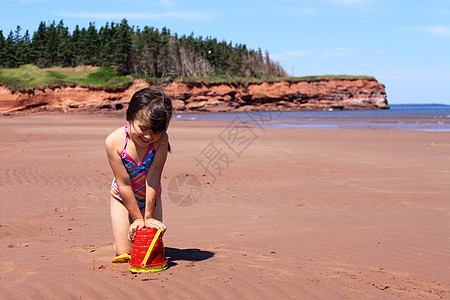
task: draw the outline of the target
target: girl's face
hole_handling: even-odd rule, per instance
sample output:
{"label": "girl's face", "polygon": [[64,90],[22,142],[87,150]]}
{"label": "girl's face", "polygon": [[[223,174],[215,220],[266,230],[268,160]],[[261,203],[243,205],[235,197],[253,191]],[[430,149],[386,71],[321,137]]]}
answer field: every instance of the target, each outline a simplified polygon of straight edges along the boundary
{"label": "girl's face", "polygon": [[141,147],[147,147],[152,143],[153,143],[161,138],[162,132],[157,133],[153,132],[150,128],[146,123],[139,120],[139,119],[135,119],[131,124],[130,136],[137,145]]}

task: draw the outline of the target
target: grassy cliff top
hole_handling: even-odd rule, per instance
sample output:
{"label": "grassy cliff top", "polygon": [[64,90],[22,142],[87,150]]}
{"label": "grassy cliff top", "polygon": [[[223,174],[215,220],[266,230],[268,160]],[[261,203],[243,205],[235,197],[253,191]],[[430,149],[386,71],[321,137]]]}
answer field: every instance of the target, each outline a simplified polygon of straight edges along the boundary
{"label": "grassy cliff top", "polygon": [[[53,85],[62,84],[71,84],[111,89],[122,87],[130,84],[136,76],[120,76],[114,69],[110,68],[83,66],[72,68],[53,67],[51,68],[39,68],[33,65],[24,65],[18,68],[0,68],[0,84],[14,90],[20,90],[38,88],[42,88]],[[370,79],[374,80],[375,78],[368,76],[336,75],[324,75],[322,76],[290,77],[278,77],[267,80],[271,82],[285,80],[294,81],[311,80],[309,81],[329,79]],[[213,76],[209,77],[189,78],[176,78],[177,81],[218,82],[261,82],[265,80],[252,78],[230,78],[224,77]],[[141,77],[151,83],[162,83],[168,80],[167,78]]]}
{"label": "grassy cliff top", "polygon": [[52,85],[59,84],[67,84],[84,85],[96,87],[113,88],[123,86],[131,82],[133,78],[126,76],[119,76],[114,69],[85,66],[70,68],[53,67],[51,68],[39,68],[33,65],[24,65],[18,68],[0,68],[0,84],[15,90],[24,89],[41,88]]}

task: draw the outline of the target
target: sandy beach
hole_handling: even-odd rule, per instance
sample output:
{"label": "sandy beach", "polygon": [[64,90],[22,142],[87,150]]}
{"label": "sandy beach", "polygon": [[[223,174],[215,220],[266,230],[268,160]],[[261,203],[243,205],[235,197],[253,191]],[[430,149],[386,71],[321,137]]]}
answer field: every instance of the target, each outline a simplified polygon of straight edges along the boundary
{"label": "sandy beach", "polygon": [[164,272],[132,275],[127,264],[111,264],[114,253],[109,211],[109,191],[112,175],[105,155],[104,140],[109,133],[124,124],[124,118],[104,115],[36,115],[0,117],[0,299],[97,299],[101,298],[226,299],[448,299],[450,294],[449,268],[450,254],[450,133],[379,129],[349,129],[335,130],[251,128],[233,122],[198,122],[174,120],[168,128],[172,150],[162,174],[164,221],[168,228],[163,240],[170,267]]}

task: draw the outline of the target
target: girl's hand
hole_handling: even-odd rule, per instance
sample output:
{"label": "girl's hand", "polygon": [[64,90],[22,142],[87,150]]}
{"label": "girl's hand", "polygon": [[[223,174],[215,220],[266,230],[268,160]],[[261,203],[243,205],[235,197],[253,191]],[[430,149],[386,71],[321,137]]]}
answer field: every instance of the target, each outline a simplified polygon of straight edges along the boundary
{"label": "girl's hand", "polygon": [[130,225],[128,233],[128,238],[130,242],[134,241],[136,234],[136,230],[144,228],[145,224],[144,220],[140,219],[137,219]]}
{"label": "girl's hand", "polygon": [[145,220],[145,227],[152,228],[162,229],[161,230],[161,236],[163,235],[167,228],[163,223],[156,219],[152,218]]}

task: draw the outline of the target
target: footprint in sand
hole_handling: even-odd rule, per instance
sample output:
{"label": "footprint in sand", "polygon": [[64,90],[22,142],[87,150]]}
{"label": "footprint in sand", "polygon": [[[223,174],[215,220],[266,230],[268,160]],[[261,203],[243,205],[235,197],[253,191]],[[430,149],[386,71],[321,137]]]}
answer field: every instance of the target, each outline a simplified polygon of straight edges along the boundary
{"label": "footprint in sand", "polygon": [[28,244],[16,243],[12,243],[8,245],[7,248],[17,248],[26,247],[30,246]]}
{"label": "footprint in sand", "polygon": [[0,263],[0,273],[7,273],[15,270],[13,261],[4,261]]}
{"label": "footprint in sand", "polygon": [[73,209],[69,208],[56,208],[55,207],[54,212],[60,213],[63,212],[70,211]]}
{"label": "footprint in sand", "polygon": [[331,264],[338,265],[347,265],[349,264],[345,261],[341,260],[335,260],[331,262]]}
{"label": "footprint in sand", "polygon": [[96,196],[88,194],[82,194],[85,199],[94,200],[98,199],[97,198]]}
{"label": "footprint in sand", "polygon": [[7,274],[7,276],[2,276],[2,281],[6,282],[15,283],[21,283],[25,281],[28,277],[38,272],[37,271],[36,269],[16,269],[16,268],[13,261],[5,261],[0,263],[0,274]]}
{"label": "footprint in sand", "polygon": [[13,146],[17,146],[13,144],[3,144],[5,145],[0,145],[0,152],[5,151],[10,151]]}

